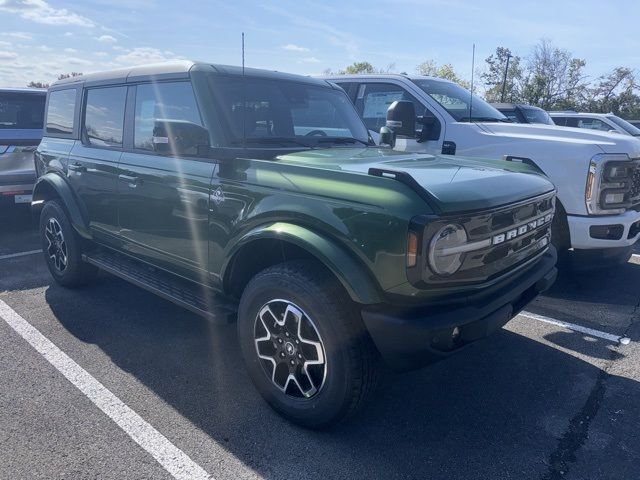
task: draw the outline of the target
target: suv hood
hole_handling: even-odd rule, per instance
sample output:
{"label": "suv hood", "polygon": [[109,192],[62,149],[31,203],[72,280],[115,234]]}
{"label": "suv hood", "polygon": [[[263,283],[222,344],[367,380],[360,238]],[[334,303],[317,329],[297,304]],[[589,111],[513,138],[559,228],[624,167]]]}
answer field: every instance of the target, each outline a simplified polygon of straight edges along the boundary
{"label": "suv hood", "polygon": [[552,183],[532,168],[521,163],[489,160],[483,160],[444,155],[438,156],[398,152],[390,149],[366,148],[337,148],[307,151],[279,156],[278,161],[293,164],[302,164],[318,168],[366,174],[371,167],[407,172],[431,195],[443,214],[488,209],[516,202],[552,191],[554,187]]}
{"label": "suv hood", "polygon": [[632,158],[640,156],[640,140],[625,134],[605,132],[576,128],[537,124],[523,124],[497,122],[493,123],[475,123],[484,133],[501,137],[543,141],[548,141],[579,144],[589,144],[598,146],[606,153],[628,153]]}

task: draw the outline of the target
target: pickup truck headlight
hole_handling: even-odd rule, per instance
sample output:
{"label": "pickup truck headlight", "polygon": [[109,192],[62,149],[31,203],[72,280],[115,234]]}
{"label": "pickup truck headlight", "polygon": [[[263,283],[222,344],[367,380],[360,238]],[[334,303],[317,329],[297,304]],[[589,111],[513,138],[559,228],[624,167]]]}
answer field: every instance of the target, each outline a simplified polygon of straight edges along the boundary
{"label": "pickup truck headlight", "polygon": [[623,213],[631,204],[630,199],[631,181],[637,164],[625,154],[598,154],[593,157],[590,163],[585,192],[585,200],[588,213],[594,215]]}
{"label": "pickup truck headlight", "polygon": [[428,257],[429,261],[429,265],[433,272],[439,275],[451,275],[458,271],[462,264],[466,250],[463,246],[467,243],[467,234],[465,230],[462,226],[455,224],[448,224],[441,228],[433,237],[430,243],[429,253]]}

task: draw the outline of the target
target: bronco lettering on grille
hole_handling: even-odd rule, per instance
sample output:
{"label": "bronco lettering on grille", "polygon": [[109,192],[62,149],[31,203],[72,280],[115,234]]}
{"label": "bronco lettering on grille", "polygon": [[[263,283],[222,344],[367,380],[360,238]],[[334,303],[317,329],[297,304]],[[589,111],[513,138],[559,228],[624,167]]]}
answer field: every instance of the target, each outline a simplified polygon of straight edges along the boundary
{"label": "bronco lettering on grille", "polygon": [[545,216],[538,218],[518,227],[492,237],[492,245],[497,245],[505,242],[506,241],[514,239],[532,231],[550,222],[554,215],[550,213]]}

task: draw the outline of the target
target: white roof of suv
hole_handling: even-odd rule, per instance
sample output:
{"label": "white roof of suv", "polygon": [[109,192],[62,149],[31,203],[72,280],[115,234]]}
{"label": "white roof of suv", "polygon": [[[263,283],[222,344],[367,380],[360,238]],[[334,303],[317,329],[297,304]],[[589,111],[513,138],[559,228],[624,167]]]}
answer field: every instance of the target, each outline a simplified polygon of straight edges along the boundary
{"label": "white roof of suv", "polygon": [[[630,135],[636,137],[640,137],[640,130],[625,120],[611,113],[607,114],[563,111],[564,112],[549,112],[549,114],[556,124],[561,126],[582,128],[602,131],[615,132],[626,135]],[[557,119],[568,119],[563,121],[557,121]],[[572,123],[569,119],[575,120]]]}

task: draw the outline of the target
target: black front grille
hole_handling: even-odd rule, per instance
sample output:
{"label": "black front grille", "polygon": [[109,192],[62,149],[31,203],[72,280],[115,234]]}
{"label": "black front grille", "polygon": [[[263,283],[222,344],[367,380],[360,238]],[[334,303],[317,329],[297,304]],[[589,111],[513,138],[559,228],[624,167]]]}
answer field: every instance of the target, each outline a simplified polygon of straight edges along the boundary
{"label": "black front grille", "polygon": [[[520,203],[484,212],[479,212],[447,221],[462,224],[467,232],[469,243],[491,240],[491,245],[466,253],[460,270],[450,277],[444,277],[432,274],[427,266],[423,278],[426,283],[441,286],[452,286],[458,284],[466,284],[481,283],[501,276],[546,250],[551,238],[551,222],[555,207],[555,191]],[[441,225],[440,221],[427,226],[426,238],[430,238]],[[525,228],[524,231],[518,231],[519,227],[523,227],[544,218],[540,225]],[[495,238],[504,234],[504,238]]]}
{"label": "black front grille", "polygon": [[630,198],[632,199],[633,203],[637,203],[637,201],[640,201],[640,166],[635,168],[632,179],[631,185]]}

